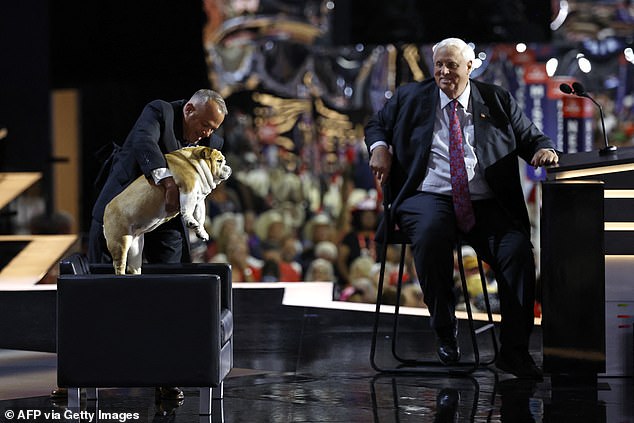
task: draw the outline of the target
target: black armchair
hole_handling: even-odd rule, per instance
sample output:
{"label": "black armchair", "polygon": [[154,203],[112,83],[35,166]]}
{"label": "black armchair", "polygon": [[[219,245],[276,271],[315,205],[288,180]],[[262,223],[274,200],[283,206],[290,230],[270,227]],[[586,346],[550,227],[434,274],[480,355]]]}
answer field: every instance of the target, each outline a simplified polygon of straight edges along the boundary
{"label": "black armchair", "polygon": [[71,256],[60,263],[60,276],[58,280],[58,321],[57,326],[58,386],[69,388],[69,407],[79,407],[79,388],[180,386],[201,387],[200,414],[211,414],[212,399],[222,399],[223,380],[233,366],[233,325],[230,266],[225,264],[145,265],[142,275],[126,276],[114,276],[110,265],[87,265],[81,257]]}

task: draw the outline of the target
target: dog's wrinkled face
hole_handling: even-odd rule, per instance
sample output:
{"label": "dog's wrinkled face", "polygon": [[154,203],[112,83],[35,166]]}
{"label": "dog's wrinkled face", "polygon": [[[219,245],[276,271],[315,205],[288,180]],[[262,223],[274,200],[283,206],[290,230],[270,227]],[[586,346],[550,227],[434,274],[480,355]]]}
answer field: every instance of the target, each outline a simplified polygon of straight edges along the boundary
{"label": "dog's wrinkled face", "polygon": [[233,170],[226,164],[225,156],[218,150],[214,149],[211,152],[209,159],[210,169],[216,183],[223,181],[229,178]]}

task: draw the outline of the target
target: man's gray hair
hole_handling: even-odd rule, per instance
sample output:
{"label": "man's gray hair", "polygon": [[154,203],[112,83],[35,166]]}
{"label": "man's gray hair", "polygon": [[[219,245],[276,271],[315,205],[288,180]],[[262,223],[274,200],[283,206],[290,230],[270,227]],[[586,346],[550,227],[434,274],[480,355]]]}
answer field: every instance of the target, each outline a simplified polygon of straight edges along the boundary
{"label": "man's gray hair", "polygon": [[194,93],[189,102],[197,103],[198,102],[203,103],[207,103],[213,101],[219,105],[222,113],[226,116],[228,112],[225,101],[221,95],[215,91],[208,89],[200,89]]}
{"label": "man's gray hair", "polygon": [[471,46],[461,39],[457,38],[446,38],[433,46],[431,51],[435,54],[436,50],[442,48],[452,46],[457,48],[463,56],[466,61],[473,61],[475,58],[475,52]]}

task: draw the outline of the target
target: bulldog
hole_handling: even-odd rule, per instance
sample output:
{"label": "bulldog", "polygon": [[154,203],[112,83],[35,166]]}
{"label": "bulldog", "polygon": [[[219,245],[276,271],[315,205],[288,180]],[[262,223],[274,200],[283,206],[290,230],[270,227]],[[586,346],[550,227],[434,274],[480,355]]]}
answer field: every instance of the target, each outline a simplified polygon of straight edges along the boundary
{"label": "bulldog", "polygon": [[[142,175],[134,181],[108,203],[104,212],[104,233],[108,249],[112,257],[115,274],[141,274],[144,234],[153,230],[167,221],[177,216],[179,212],[169,214],[165,209],[165,196],[163,188],[149,181]],[[193,229],[198,237],[205,241],[209,240],[209,235],[203,227],[206,214],[205,199],[217,185],[228,178],[233,171],[226,163],[224,155],[219,150],[199,146],[183,148],[166,154],[167,165],[179,190],[180,213],[186,226]]]}

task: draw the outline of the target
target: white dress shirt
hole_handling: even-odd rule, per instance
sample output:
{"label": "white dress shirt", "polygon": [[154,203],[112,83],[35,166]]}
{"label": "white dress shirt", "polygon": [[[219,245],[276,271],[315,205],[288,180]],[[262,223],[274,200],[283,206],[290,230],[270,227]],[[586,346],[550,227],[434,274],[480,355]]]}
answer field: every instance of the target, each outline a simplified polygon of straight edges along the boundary
{"label": "white dress shirt", "polygon": [[161,180],[165,178],[173,176],[172,172],[167,168],[158,168],[151,171],[151,174],[156,185],[157,184],[158,185]]}
{"label": "white dress shirt", "polygon": [[[436,112],[431,149],[425,176],[419,187],[420,191],[451,195],[450,162],[449,151],[450,117],[451,110],[449,105],[452,100],[443,91],[439,91],[440,98]],[[469,182],[469,189],[472,199],[482,199],[494,197],[484,178],[483,170],[478,164],[474,134],[474,128],[472,108],[470,102],[470,82],[457,100],[459,104],[457,112],[462,128],[465,165]]]}
{"label": "white dress shirt", "polygon": [[[431,149],[425,176],[418,188],[419,191],[451,195],[451,185],[449,151],[450,108],[446,107],[452,100],[439,89],[440,97],[436,111]],[[465,164],[469,181],[469,188],[472,199],[484,199],[493,197],[493,193],[484,178],[483,170],[478,164],[474,134],[473,116],[470,101],[470,82],[466,88],[457,99],[459,106],[457,111],[461,124],[463,135],[463,147],[465,155]],[[370,151],[379,146],[389,146],[385,141],[377,141],[371,146]]]}

